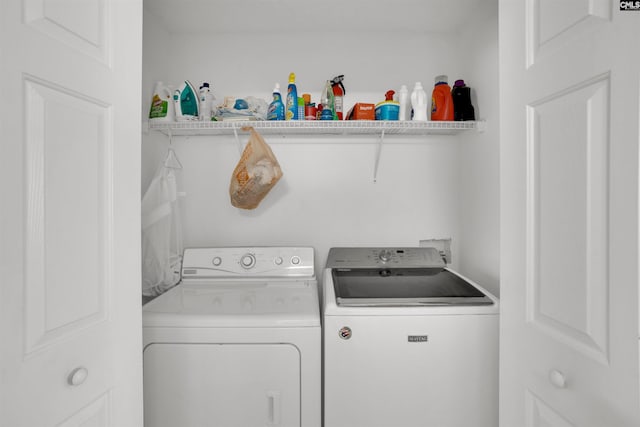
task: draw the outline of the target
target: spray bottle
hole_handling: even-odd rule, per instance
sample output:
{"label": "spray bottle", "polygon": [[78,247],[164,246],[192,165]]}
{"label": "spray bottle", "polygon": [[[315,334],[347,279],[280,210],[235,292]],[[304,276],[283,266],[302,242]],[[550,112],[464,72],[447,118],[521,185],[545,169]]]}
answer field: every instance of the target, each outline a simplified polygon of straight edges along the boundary
{"label": "spray bottle", "polygon": [[273,100],[268,108],[267,116],[267,120],[285,120],[285,109],[284,105],[282,101],[280,90],[280,85],[276,82],[273,92]]}
{"label": "spray bottle", "polygon": [[340,75],[333,78],[331,82],[334,99],[335,113],[338,120],[343,120],[343,108],[344,102],[343,102],[346,91],[342,82],[344,78],[344,75]]}
{"label": "spray bottle", "polygon": [[297,89],[295,83],[295,73],[291,72],[289,76],[289,83],[287,91],[286,104],[285,120],[298,120],[298,104]]}
{"label": "spray bottle", "polygon": [[325,115],[320,117],[324,120],[329,119],[329,114],[332,120],[337,120],[337,116],[335,110],[335,100],[332,87],[331,81],[327,79],[325,86],[321,95],[320,103],[321,109],[324,113],[321,113]]}

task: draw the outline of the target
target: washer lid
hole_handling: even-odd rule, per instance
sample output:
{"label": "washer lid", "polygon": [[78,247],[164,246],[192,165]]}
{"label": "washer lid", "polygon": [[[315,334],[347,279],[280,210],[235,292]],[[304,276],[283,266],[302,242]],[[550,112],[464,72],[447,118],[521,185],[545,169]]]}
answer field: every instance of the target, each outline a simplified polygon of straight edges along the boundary
{"label": "washer lid", "polygon": [[336,268],[331,270],[336,301],[339,306],[407,306],[490,305],[494,302],[475,286],[447,269],[419,268]]}
{"label": "washer lid", "polygon": [[316,281],[244,282],[233,281],[228,283],[218,283],[207,285],[192,285],[180,284],[143,306],[143,326],[150,327],[301,327],[320,326],[317,290]]}

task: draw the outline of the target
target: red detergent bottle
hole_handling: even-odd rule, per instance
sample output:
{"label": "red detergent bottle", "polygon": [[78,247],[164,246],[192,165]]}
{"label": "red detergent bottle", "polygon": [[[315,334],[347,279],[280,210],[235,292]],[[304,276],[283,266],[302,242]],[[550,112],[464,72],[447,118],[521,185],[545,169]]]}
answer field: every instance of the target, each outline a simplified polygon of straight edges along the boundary
{"label": "red detergent bottle", "polygon": [[440,75],[435,78],[435,85],[432,94],[432,100],[431,121],[454,121],[454,108],[453,99],[451,93],[451,89],[448,83],[448,77],[445,75]]}

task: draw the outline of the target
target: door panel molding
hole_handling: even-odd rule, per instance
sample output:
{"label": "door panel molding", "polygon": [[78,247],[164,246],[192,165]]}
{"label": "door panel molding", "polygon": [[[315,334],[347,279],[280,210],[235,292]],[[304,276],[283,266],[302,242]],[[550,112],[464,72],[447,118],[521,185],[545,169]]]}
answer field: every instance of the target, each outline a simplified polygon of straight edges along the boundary
{"label": "door panel molding", "polygon": [[527,272],[527,321],[551,336],[603,364],[609,364],[609,249],[610,245],[608,204],[609,198],[609,170],[610,74],[605,73],[527,105]]}
{"label": "door panel molding", "polygon": [[25,239],[25,357],[73,334],[106,320],[108,316],[108,290],[112,280],[113,226],[113,189],[111,171],[113,149],[111,112],[108,104],[31,75],[24,75],[23,80],[25,103],[25,208],[26,216]]}
{"label": "door panel molding", "polygon": [[580,37],[591,31],[595,31],[602,23],[611,21],[611,0],[565,0],[561,1],[551,0],[527,0],[526,6],[527,10],[526,29],[527,63],[526,67],[528,68],[534,65],[538,59],[564,47],[571,39]]}
{"label": "door panel molding", "polygon": [[525,394],[526,418],[526,427],[575,427],[575,424],[572,423],[565,418],[556,410],[550,404],[546,402],[530,390],[526,390]]}
{"label": "door panel molding", "polygon": [[109,52],[111,44],[109,35],[113,32],[109,29],[110,23],[110,0],[84,0],[74,2],[75,13],[69,13],[69,2],[57,0],[24,0],[23,7],[24,23],[70,47],[111,67],[111,56]]}

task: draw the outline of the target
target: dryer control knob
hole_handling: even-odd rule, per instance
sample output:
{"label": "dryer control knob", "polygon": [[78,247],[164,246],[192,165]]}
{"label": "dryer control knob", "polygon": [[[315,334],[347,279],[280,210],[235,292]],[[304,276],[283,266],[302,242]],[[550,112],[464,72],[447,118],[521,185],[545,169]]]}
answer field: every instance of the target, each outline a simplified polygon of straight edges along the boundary
{"label": "dryer control knob", "polygon": [[248,269],[254,267],[256,263],[256,259],[254,255],[249,253],[244,255],[240,258],[240,263],[243,268]]}

